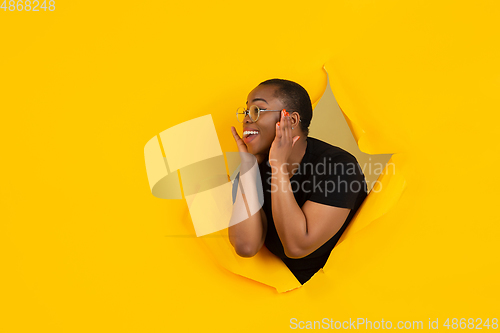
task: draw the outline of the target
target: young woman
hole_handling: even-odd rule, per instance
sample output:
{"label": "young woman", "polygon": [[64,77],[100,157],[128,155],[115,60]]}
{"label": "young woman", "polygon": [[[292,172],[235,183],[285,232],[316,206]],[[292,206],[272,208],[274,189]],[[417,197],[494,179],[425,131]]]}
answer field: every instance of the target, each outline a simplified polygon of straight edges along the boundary
{"label": "young woman", "polygon": [[[324,266],[332,250],[350,221],[367,195],[365,179],[355,157],[343,149],[308,136],[308,128],[312,118],[312,107],[309,95],[303,87],[292,81],[277,79],[272,79],[260,83],[248,96],[246,109],[239,115],[243,124],[243,139],[239,136],[235,128],[231,129],[240,153],[253,154],[258,162],[264,196],[264,204],[258,213],[241,222],[229,227],[229,238],[238,255],[245,257],[254,256],[264,244],[272,253],[280,258],[302,284],[311,278],[318,270]],[[240,186],[237,175],[235,186]]]}

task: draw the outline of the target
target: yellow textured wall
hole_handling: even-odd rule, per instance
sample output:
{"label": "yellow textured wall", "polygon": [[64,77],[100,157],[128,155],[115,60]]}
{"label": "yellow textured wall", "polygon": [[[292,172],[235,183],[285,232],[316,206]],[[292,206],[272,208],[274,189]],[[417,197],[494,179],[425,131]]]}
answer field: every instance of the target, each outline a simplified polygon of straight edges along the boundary
{"label": "yellow textured wall", "polygon": [[[499,219],[496,210],[499,186],[497,141],[500,98],[499,2],[495,1],[344,1],[160,2],[82,2],[56,1],[54,11],[20,11],[0,8],[1,50],[0,57],[1,167],[0,198],[1,332],[204,332],[209,331],[274,332],[289,331],[291,317],[298,321],[366,319],[373,321],[421,320],[425,328],[439,317],[439,329],[447,318],[472,318],[476,324],[499,317]],[[223,151],[237,151],[229,126],[239,126],[233,114],[256,84],[271,77],[285,78],[302,83],[317,103],[327,85],[327,72],[329,84],[362,153],[390,155],[396,171],[381,176],[380,191],[371,193],[330,257],[327,267],[302,287],[285,293],[226,270],[211,248],[210,239],[195,238],[186,200],[162,200],[151,195],[144,160],[144,146],[152,137],[173,126],[210,113]]]}

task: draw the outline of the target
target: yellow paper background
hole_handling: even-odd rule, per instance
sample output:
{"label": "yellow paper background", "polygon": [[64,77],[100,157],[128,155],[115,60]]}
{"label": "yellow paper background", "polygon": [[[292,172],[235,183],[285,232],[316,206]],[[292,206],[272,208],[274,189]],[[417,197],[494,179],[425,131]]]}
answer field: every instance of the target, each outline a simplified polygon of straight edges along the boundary
{"label": "yellow paper background", "polygon": [[[499,4],[495,1],[398,1],[228,2],[56,2],[55,12],[13,12],[0,10],[1,45],[0,100],[1,121],[0,250],[2,272],[0,326],[1,332],[111,332],[288,331],[291,317],[300,320],[366,318],[372,320],[422,320],[427,328],[428,319],[499,317],[499,218],[496,210],[499,186],[497,141],[500,81]],[[362,152],[370,154],[391,154],[399,176],[386,177],[380,192],[370,198],[331,255],[328,266],[303,287],[286,293],[229,272],[219,265],[215,254],[194,233],[185,200],[161,200],[152,196],[144,163],[144,145],[155,135],[184,121],[211,114],[223,152],[236,150],[229,126],[238,126],[234,114],[252,88],[265,79],[277,77],[299,81],[317,102],[326,88],[327,73],[334,94]]]}

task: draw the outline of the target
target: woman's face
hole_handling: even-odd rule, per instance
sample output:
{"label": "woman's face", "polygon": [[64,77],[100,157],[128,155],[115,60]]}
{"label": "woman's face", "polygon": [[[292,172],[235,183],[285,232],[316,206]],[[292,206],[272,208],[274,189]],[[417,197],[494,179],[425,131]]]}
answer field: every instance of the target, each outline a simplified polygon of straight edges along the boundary
{"label": "woman's face", "polygon": [[[261,112],[257,122],[252,122],[249,116],[246,116],[243,122],[243,139],[247,146],[248,152],[254,155],[261,154],[268,154],[272,143],[274,140],[276,133],[276,123],[281,119],[281,112]],[[247,109],[252,105],[257,105],[260,109],[279,110],[284,109],[284,105],[279,99],[274,96],[277,86],[267,85],[258,86],[249,93],[247,101]],[[245,131],[257,131],[258,134],[251,135],[245,134]]]}

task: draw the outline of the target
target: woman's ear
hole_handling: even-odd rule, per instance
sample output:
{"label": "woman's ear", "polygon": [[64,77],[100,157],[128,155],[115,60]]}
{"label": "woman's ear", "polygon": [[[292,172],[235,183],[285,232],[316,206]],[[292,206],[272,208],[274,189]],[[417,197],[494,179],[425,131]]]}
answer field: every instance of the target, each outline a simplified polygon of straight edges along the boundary
{"label": "woman's ear", "polygon": [[300,116],[297,112],[293,112],[291,115],[292,125],[292,129],[298,126],[300,120]]}

